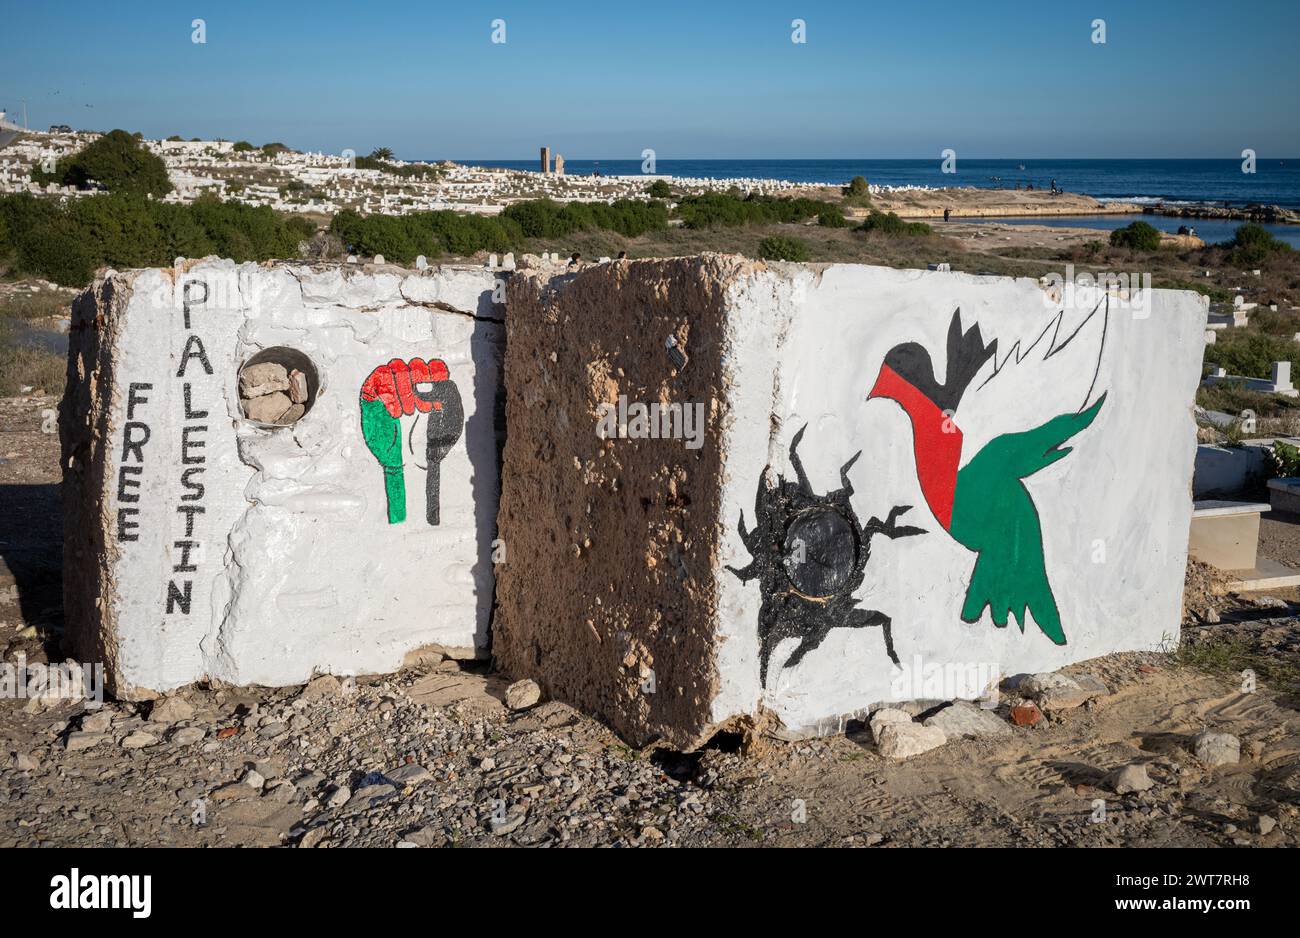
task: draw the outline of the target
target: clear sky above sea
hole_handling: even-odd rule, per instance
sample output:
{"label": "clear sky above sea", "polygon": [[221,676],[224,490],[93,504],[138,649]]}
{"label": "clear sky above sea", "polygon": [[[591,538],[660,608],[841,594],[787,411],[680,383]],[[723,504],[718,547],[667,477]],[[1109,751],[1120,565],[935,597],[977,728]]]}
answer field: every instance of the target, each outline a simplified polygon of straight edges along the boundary
{"label": "clear sky above sea", "polygon": [[[24,99],[33,128],[63,122],[78,128],[284,142],[297,149],[364,152],[386,145],[405,158],[533,158],[542,143],[571,158],[636,158],[649,146],[662,158],[937,158],[946,147],[963,157],[1237,157],[1247,147],[1264,156],[1300,157],[1300,55],[1300,1],[1278,0],[1232,3],[1191,0],[1026,0],[1022,2],[660,2],[349,2],[23,2],[0,1],[0,106],[20,117]],[[792,19],[806,21],[806,44],[791,43]],[[192,43],[192,19],[206,20],[206,44]],[[492,20],[506,20],[506,43],[492,43]],[[1092,43],[1094,19],[1105,19],[1106,44]]]}

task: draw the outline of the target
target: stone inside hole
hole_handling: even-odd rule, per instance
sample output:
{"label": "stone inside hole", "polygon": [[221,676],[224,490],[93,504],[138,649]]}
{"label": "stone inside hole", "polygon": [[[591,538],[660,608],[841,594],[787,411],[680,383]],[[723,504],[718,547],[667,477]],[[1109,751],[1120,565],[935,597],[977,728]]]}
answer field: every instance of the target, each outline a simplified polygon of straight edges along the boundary
{"label": "stone inside hole", "polygon": [[238,388],[242,413],[249,420],[269,426],[291,426],[309,412],[319,392],[319,375],[313,363],[303,352],[287,347],[273,347],[262,350],[251,357],[240,367]]}

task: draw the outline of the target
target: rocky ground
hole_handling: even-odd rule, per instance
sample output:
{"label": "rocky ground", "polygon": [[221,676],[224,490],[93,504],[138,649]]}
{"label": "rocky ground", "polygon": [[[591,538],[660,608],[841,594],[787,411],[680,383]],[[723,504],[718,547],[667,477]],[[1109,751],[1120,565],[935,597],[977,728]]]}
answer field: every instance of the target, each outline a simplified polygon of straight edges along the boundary
{"label": "rocky ground", "polygon": [[[1007,683],[993,710],[932,700],[893,707],[839,736],[795,743],[722,734],[700,753],[630,749],[602,725],[477,666],[429,658],[397,675],[349,680],[321,677],[305,687],[272,690],[199,687],[152,704],[86,703],[7,698],[0,700],[0,846],[73,845],[471,846],[922,845],[1076,845],[1295,846],[1300,831],[1300,608],[1289,595],[1224,595],[1211,572],[1194,572],[1182,647],[1170,653],[1119,654],[1079,664],[1065,674]],[[52,398],[0,399],[0,645],[5,663],[56,660],[60,634],[57,436],[44,432]],[[1266,531],[1265,552],[1294,542]]]}

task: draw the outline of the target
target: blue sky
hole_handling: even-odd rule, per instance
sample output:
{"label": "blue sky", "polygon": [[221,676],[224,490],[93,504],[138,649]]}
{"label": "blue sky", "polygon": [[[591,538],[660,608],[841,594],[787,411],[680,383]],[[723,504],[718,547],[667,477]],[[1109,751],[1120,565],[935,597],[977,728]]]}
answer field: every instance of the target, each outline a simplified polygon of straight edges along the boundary
{"label": "blue sky", "polygon": [[[283,142],[300,149],[367,152],[384,144],[404,158],[532,159],[543,142],[572,159],[637,159],[647,146],[661,158],[933,158],[950,146],[961,157],[1236,157],[1248,146],[1264,156],[1300,157],[1300,60],[1288,46],[1300,33],[1300,3],[1288,0],[1250,2],[937,2],[564,3],[442,3],[132,2],[6,2],[1,8],[0,105],[16,113],[25,98],[32,127],[64,122],[79,128]],[[807,21],[807,43],[790,42],[794,18]],[[191,20],[206,20],[207,43],[191,42]],[[1091,22],[1106,20],[1106,44],[1093,44]],[[506,20],[506,43],[490,42],[495,18]]]}

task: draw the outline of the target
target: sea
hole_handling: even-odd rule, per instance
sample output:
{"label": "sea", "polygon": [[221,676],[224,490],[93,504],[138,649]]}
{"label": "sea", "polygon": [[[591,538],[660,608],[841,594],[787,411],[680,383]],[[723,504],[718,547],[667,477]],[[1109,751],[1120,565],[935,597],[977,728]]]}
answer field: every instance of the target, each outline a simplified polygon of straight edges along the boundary
{"label": "sea", "polygon": [[[654,168],[656,174],[693,178],[738,179],[775,179],[818,184],[844,184],[859,174],[875,185],[898,186],[1001,188],[1026,187],[1049,188],[1054,180],[1059,188],[1104,200],[1141,204],[1170,203],[1204,203],[1239,206],[1260,202],[1300,210],[1300,158],[1257,158],[1251,172],[1245,172],[1242,159],[957,159],[954,173],[944,173],[940,159],[915,160],[759,159],[658,159]],[[1006,222],[1101,228],[1120,227],[1139,217],[1165,230],[1174,231],[1183,223],[1195,227],[1198,235],[1211,242],[1229,239],[1239,223],[1149,216],[1087,216],[1076,218],[997,219]],[[565,158],[566,174],[641,175],[641,159],[586,160]],[[535,170],[540,166],[535,157],[530,160],[456,160],[469,165]],[[1274,225],[1265,227],[1300,248],[1300,226]]]}

